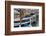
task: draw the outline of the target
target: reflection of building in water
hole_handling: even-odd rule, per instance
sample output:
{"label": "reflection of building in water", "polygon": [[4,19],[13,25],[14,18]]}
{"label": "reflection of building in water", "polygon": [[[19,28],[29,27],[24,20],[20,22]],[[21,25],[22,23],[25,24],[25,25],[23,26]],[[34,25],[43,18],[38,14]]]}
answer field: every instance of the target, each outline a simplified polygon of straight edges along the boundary
{"label": "reflection of building in water", "polygon": [[[16,9],[14,15],[15,13],[14,17],[16,19],[14,21],[14,25],[15,27],[19,27],[20,24],[20,27],[32,26],[37,26],[38,22],[38,9],[31,9],[33,10],[29,9],[17,9],[19,10]],[[22,19],[21,20],[21,25],[20,22],[20,15],[21,15]],[[20,14],[20,13],[21,13],[21,14]]]}

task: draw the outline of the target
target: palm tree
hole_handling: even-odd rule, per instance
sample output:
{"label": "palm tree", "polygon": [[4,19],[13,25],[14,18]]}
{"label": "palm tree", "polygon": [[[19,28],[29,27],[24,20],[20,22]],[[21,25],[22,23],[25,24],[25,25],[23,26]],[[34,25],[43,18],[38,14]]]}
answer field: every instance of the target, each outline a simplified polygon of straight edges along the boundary
{"label": "palm tree", "polygon": [[21,22],[24,15],[23,9],[21,9],[20,14],[20,24],[21,26]]}

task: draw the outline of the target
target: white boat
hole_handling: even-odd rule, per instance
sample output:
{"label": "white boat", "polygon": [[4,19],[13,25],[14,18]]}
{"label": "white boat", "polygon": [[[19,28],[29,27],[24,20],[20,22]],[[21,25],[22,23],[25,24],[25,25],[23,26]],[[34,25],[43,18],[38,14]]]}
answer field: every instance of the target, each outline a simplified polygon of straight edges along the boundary
{"label": "white boat", "polygon": [[[26,24],[30,22],[31,25],[31,21],[36,21],[36,18],[33,20],[30,19],[37,16],[36,15],[36,14],[32,16],[31,17],[27,17],[26,19],[26,17],[22,19],[22,21],[24,20],[28,20],[28,19],[30,20],[25,22],[21,22],[21,26],[23,24]],[[20,19],[21,18],[17,18],[13,21],[18,21],[16,22],[20,21]],[[18,23],[14,23],[15,27],[16,26],[20,25],[20,22]]]}

